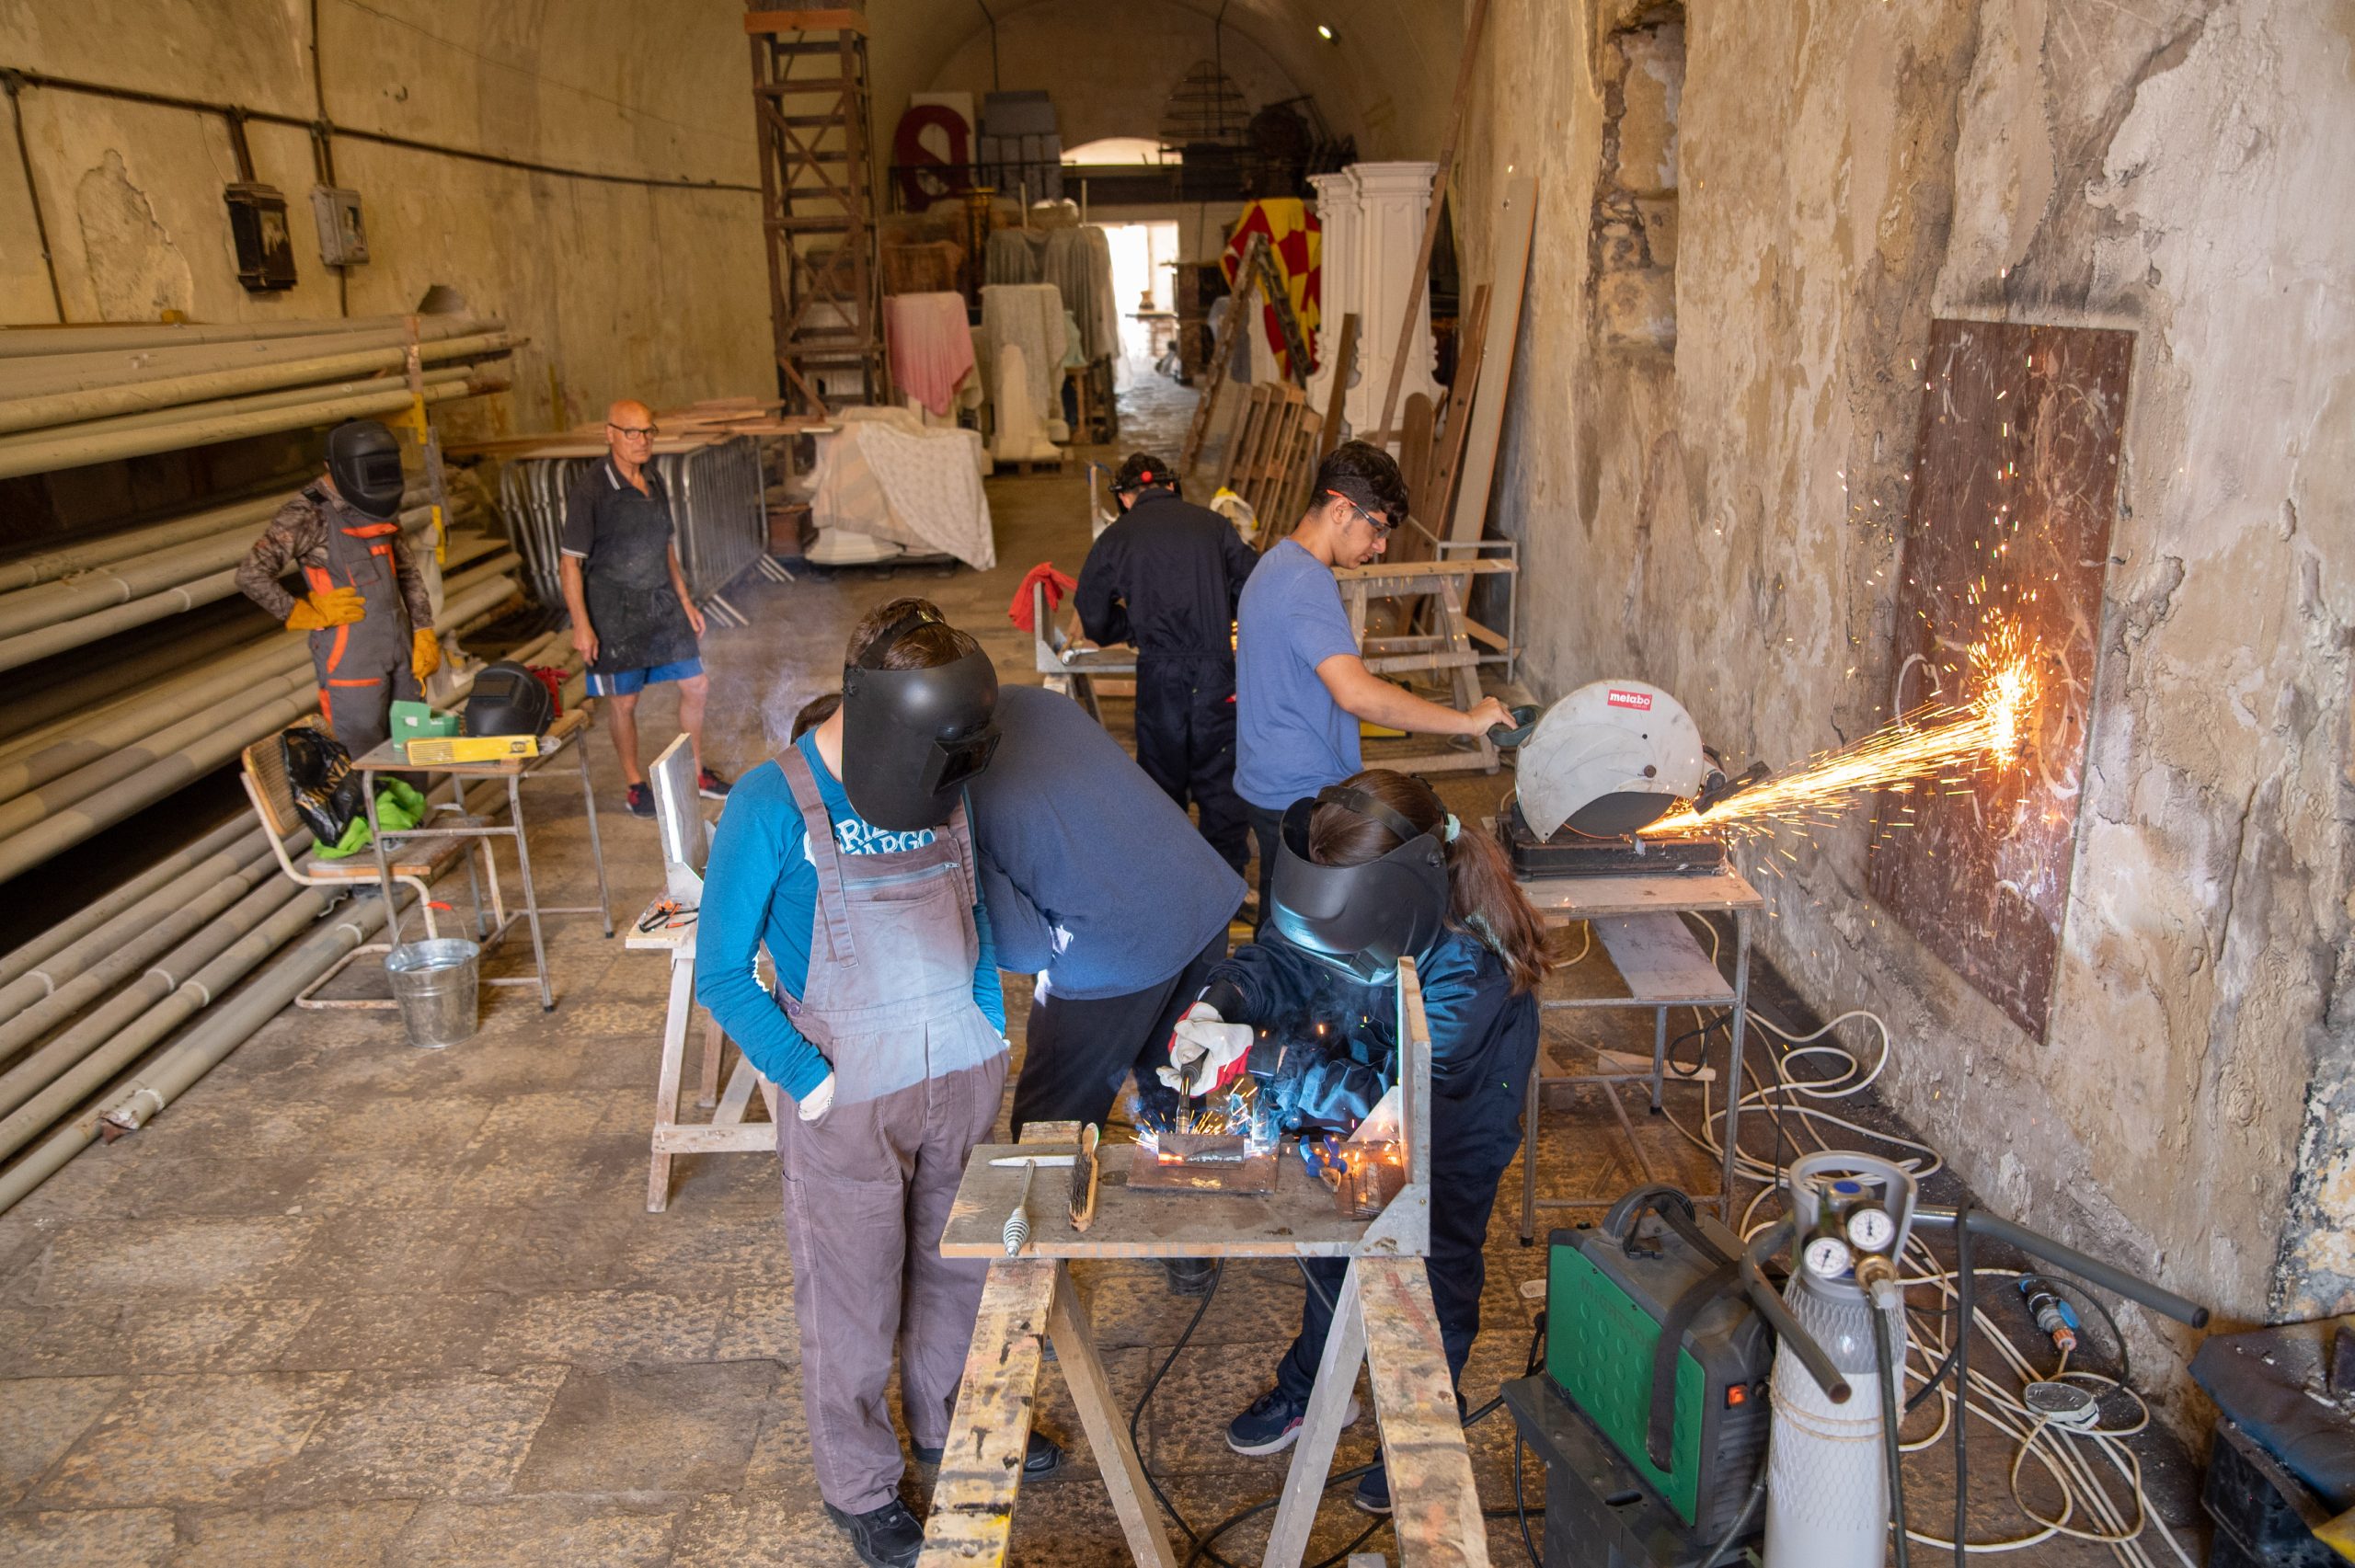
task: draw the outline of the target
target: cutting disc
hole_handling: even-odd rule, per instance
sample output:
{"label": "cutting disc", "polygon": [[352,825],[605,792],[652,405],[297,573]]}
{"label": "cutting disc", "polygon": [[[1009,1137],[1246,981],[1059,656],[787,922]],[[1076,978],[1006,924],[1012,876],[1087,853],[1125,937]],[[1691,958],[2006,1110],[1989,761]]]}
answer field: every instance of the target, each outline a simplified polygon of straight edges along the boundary
{"label": "cutting disc", "polygon": [[1536,836],[1548,839],[1566,823],[1577,831],[1605,837],[1629,833],[1663,816],[1678,799],[1696,794],[1708,767],[1699,735],[1688,714],[1671,694],[1645,682],[1621,680],[1592,682],[1565,696],[1544,715],[1518,754],[1516,790],[1523,818]]}

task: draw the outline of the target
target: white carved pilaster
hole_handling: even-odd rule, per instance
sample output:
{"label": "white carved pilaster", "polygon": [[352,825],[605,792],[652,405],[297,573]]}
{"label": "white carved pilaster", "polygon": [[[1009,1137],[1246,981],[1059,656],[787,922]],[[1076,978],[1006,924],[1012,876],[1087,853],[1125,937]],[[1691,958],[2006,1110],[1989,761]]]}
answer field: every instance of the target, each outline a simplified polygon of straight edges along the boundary
{"label": "white carved pilaster", "polygon": [[[1361,323],[1357,357],[1361,371],[1345,401],[1346,419],[1354,431],[1369,431],[1379,420],[1400,337],[1407,299],[1419,251],[1436,165],[1429,162],[1360,163],[1347,169],[1357,199],[1353,241]],[[1416,306],[1416,325],[1394,419],[1402,420],[1405,399],[1419,391],[1436,405],[1444,394],[1434,375],[1435,349],[1430,327],[1428,287]]]}

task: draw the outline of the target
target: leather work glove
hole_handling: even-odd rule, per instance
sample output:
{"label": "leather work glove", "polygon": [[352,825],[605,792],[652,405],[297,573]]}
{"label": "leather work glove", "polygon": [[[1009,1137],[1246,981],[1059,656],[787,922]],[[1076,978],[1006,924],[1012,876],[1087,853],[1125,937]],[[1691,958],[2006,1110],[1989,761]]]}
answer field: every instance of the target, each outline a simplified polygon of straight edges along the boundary
{"label": "leather work glove", "polygon": [[361,592],[354,588],[341,587],[315,592],[296,601],[284,624],[288,629],[297,631],[315,631],[360,622],[365,615],[365,601]]}
{"label": "leather work glove", "polygon": [[824,1115],[831,1105],[835,1091],[835,1077],[831,1071],[822,1082],[798,1104],[796,1115],[804,1123],[814,1122]]}
{"label": "leather work glove", "polygon": [[418,629],[413,635],[410,666],[414,676],[420,684],[442,665],[442,656],[435,632],[430,629]]}
{"label": "leather work glove", "polygon": [[1198,1001],[1176,1025],[1169,1049],[1171,1065],[1157,1070],[1156,1076],[1163,1084],[1188,1096],[1201,1096],[1216,1086],[1229,1068],[1247,1056],[1255,1035],[1251,1025],[1223,1022],[1216,1009]]}

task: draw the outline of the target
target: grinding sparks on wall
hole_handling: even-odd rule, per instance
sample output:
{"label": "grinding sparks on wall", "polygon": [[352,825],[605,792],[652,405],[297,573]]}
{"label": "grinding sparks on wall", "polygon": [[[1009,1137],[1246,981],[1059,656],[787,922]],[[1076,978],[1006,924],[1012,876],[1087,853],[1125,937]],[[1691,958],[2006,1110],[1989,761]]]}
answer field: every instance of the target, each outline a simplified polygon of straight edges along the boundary
{"label": "grinding sparks on wall", "polygon": [[1700,833],[1721,837],[1764,833],[1790,825],[1824,824],[1883,789],[1901,794],[1930,789],[1968,791],[1975,776],[2002,775],[2017,767],[2042,688],[2037,647],[2016,621],[1992,613],[1965,659],[1965,698],[1959,703],[1936,702],[1921,706],[1855,743],[1817,754],[1797,768],[1731,796],[1704,814],[1682,807],[1641,830],[1647,835]]}

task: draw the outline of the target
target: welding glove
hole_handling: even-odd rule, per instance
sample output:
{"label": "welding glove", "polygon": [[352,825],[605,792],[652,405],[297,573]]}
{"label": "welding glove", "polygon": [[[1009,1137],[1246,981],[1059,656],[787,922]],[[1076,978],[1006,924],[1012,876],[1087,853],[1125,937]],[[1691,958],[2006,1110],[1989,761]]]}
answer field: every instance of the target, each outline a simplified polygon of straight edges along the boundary
{"label": "welding glove", "polygon": [[288,629],[297,631],[316,631],[359,622],[364,617],[365,597],[357,589],[348,586],[317,591],[296,601],[284,624]]}
{"label": "welding glove", "polygon": [[796,1113],[799,1120],[805,1123],[814,1122],[824,1115],[831,1105],[835,1091],[835,1077],[831,1071],[819,1085],[798,1102]]}
{"label": "welding glove", "polygon": [[1228,1069],[1246,1057],[1255,1036],[1251,1025],[1225,1023],[1214,1008],[1198,1001],[1177,1024],[1169,1047],[1171,1065],[1157,1070],[1156,1076],[1163,1084],[1188,1096],[1201,1096],[1216,1086]]}
{"label": "welding glove", "polygon": [[421,684],[442,665],[442,656],[435,633],[430,629],[419,629],[413,633],[411,668],[416,680]]}

